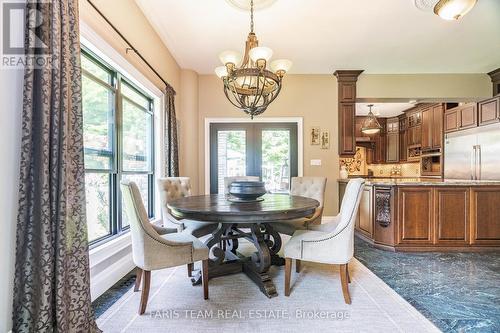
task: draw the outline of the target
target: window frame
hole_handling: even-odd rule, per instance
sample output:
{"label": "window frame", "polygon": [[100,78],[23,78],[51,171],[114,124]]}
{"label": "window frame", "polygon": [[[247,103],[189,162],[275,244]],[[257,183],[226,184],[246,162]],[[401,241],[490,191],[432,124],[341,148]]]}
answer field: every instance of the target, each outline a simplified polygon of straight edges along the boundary
{"label": "window frame", "polygon": [[[110,232],[106,235],[93,240],[89,241],[89,248],[92,249],[128,232],[131,229],[129,225],[123,227],[122,210],[122,198],[119,186],[120,181],[124,175],[148,175],[148,207],[146,207],[149,219],[155,219],[155,197],[154,193],[155,187],[154,177],[155,173],[155,155],[154,157],[155,137],[154,98],[149,94],[140,88],[129,79],[85,46],[81,44],[81,56],[86,58],[110,74],[110,83],[107,83],[90,72],[82,68],[82,77],[84,76],[114,92],[114,97],[112,115],[113,124],[111,126],[111,148],[112,146],[110,169],[89,169],[85,168],[85,173],[103,173],[108,175],[109,179],[109,228]],[[150,159],[148,167],[146,171],[124,171],[123,166],[123,99],[144,111],[150,115],[150,132],[148,133],[150,145],[149,149]],[[148,104],[147,108],[137,103],[130,98],[122,94],[121,87],[124,84],[147,100]]]}

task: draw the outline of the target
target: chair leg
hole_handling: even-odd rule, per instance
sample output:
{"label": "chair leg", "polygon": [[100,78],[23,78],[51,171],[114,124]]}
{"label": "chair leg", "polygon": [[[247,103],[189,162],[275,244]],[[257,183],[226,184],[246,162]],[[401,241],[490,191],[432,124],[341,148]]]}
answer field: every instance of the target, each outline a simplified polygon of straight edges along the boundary
{"label": "chair leg", "polygon": [[348,277],[347,266],[348,265],[344,264],[340,266],[340,274],[342,290],[344,299],[346,304],[351,304],[351,301],[348,288]]}
{"label": "chair leg", "polygon": [[300,273],[301,267],[301,261],[298,259],[295,260],[296,266],[296,273]]}
{"label": "chair leg", "polygon": [[141,279],[143,274],[143,270],[141,268],[137,267],[136,270],[136,278],[135,282],[134,291],[135,292],[139,291],[140,287]]}
{"label": "chair leg", "polygon": [[194,263],[191,263],[187,264],[187,269],[188,277],[192,277],[193,267],[194,267]]}
{"label": "chair leg", "polygon": [[139,315],[141,315],[145,312],[148,300],[150,287],[151,271],[148,271],[144,270],[143,273],[143,283],[141,297],[139,311]]}
{"label": "chair leg", "polygon": [[346,264],[346,268],[347,274],[348,283],[351,283],[351,280],[349,271],[348,264]]}
{"label": "chair leg", "polygon": [[202,282],[203,288],[204,298],[206,301],[209,297],[208,276],[208,259],[202,261]]}
{"label": "chair leg", "polygon": [[290,258],[285,258],[285,296],[289,296],[290,294],[290,285],[291,271],[292,259]]}

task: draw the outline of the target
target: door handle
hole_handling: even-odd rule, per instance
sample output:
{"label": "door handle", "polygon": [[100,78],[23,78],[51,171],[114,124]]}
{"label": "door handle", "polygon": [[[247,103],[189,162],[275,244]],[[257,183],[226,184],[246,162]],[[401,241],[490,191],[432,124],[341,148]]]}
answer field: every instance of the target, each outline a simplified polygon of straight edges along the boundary
{"label": "door handle", "polygon": [[472,148],[470,162],[470,178],[471,180],[475,180],[476,172],[475,173],[476,157],[476,146],[473,146]]}
{"label": "door handle", "polygon": [[476,180],[481,180],[481,147],[482,146],[478,145],[476,147]]}

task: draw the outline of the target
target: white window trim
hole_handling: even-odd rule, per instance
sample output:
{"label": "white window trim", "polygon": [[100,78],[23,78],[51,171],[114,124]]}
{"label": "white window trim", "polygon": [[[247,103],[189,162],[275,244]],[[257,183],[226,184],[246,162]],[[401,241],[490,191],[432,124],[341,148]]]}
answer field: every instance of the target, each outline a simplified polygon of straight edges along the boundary
{"label": "white window trim", "polygon": [[210,125],[213,123],[252,123],[250,122],[259,123],[295,123],[297,124],[298,164],[298,176],[303,177],[303,117],[259,117],[253,120],[247,117],[243,118],[238,118],[216,117],[214,118],[205,118],[204,141],[205,145],[204,149],[205,153],[204,167],[205,183],[205,194],[210,194]]}
{"label": "white window trim", "polygon": [[[162,149],[163,141],[161,133],[163,133],[163,112],[164,100],[164,96],[163,92],[129,62],[117,51],[102,38],[84,22],[80,20],[80,43],[93,52],[143,90],[152,96],[154,100],[154,109],[155,143],[154,148],[155,170],[155,177],[162,175],[162,167],[164,158]],[[130,233],[126,233],[117,237],[94,248],[89,251],[90,267],[91,268],[97,265],[107,258],[121,251],[126,247],[131,245],[131,240]],[[156,218],[161,217],[160,197],[158,191],[155,191],[155,210],[155,214]]]}

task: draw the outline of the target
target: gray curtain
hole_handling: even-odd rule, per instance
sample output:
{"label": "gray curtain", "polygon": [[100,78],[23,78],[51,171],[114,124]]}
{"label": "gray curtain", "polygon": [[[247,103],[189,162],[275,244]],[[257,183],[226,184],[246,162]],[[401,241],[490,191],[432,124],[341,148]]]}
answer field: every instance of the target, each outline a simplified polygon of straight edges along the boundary
{"label": "gray curtain", "polygon": [[175,177],[179,176],[178,146],[177,129],[177,124],[174,99],[175,99],[175,91],[171,86],[167,86],[165,94],[165,107],[164,122],[165,120],[164,128],[165,132],[164,134],[166,167],[165,175],[169,177]]}
{"label": "gray curtain", "polygon": [[36,50],[37,55],[42,53],[52,61],[35,68],[26,68],[25,72],[23,113],[19,203],[13,309],[13,332],[100,332],[95,323],[91,303],[89,281],[89,264],[85,205],[80,51],[78,19],[78,0],[29,0],[27,7],[32,10],[36,9],[39,20],[26,20],[25,50],[27,55],[33,54],[35,40],[28,31],[36,24],[40,24],[34,31],[46,44],[46,49]]}

